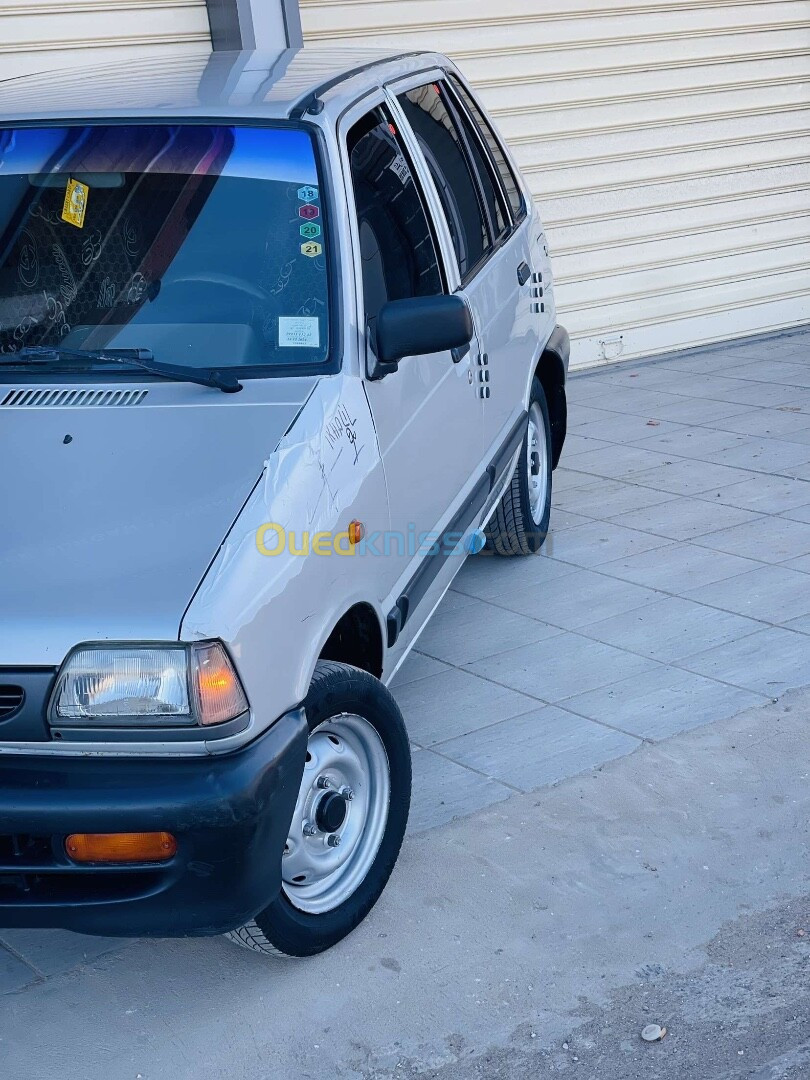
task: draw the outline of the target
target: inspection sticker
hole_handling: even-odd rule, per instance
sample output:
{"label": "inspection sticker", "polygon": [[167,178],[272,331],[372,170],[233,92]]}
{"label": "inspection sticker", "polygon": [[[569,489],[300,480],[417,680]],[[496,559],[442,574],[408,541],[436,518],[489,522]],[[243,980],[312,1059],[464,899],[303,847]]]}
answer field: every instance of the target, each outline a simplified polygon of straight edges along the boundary
{"label": "inspection sticker", "polygon": [[298,347],[315,348],[319,347],[319,319],[315,317],[283,317],[278,318],[279,334],[279,347]]}
{"label": "inspection sticker", "polygon": [[63,220],[79,228],[83,227],[85,219],[89,189],[87,185],[71,178],[68,182],[61,216]]}

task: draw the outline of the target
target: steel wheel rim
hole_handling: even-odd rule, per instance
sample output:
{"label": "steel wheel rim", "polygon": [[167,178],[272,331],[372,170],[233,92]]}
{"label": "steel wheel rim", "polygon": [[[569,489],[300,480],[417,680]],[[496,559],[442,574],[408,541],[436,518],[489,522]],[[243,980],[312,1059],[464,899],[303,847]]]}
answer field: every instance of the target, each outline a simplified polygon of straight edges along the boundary
{"label": "steel wheel rim", "polygon": [[[309,914],[321,914],[340,906],[356,891],[370,870],[381,844],[388,818],[391,786],[388,756],[380,735],[368,721],[356,714],[339,714],[323,722],[310,733],[305,768],[282,860],[282,888],[289,901],[298,909]],[[340,795],[345,804],[345,819],[335,830],[324,828],[319,811],[326,796]]]}
{"label": "steel wheel rim", "polygon": [[533,402],[529,411],[527,442],[527,466],[528,488],[531,516],[535,525],[542,523],[546,505],[548,485],[548,457],[545,424],[541,408],[537,402]]}

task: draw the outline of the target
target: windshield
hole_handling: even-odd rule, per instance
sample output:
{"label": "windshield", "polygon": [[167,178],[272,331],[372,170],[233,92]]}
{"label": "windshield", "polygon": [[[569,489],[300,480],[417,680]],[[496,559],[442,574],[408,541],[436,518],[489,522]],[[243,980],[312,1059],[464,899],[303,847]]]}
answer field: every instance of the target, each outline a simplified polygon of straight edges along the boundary
{"label": "windshield", "polygon": [[[241,374],[293,374],[324,366],[329,355],[329,303],[323,215],[314,146],[309,134],[299,129],[192,125],[125,125],[0,129],[0,361],[7,364],[20,350],[39,345],[81,350],[136,348],[151,350],[156,361],[177,365],[242,369]],[[100,359],[53,361],[61,367],[113,368]]]}

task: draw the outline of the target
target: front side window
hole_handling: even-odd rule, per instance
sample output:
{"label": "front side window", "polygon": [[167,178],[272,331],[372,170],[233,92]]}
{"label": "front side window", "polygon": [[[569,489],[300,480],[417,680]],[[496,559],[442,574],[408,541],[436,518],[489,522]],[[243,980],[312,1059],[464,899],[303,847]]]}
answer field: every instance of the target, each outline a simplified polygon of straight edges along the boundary
{"label": "front side window", "polygon": [[[138,348],[151,351],[156,362],[194,367],[232,368],[240,374],[295,374],[325,368],[331,341],[324,213],[313,142],[309,134],[293,127],[255,128],[213,125],[136,125],[122,124],[0,130],[0,363],[33,346],[58,347],[65,352]],[[120,370],[100,360],[87,360],[84,366]],[[83,366],[74,355],[69,366]]]}
{"label": "front side window", "polygon": [[443,98],[439,84],[428,84],[403,93],[398,99],[423,152],[440,197],[451,234],[462,278],[466,277],[490,250],[492,246],[487,223],[487,212],[469,160],[462,136]]}
{"label": "front side window", "polygon": [[514,174],[504,155],[499,142],[491,126],[463,84],[452,76],[452,84],[471,116],[480,134],[488,148],[499,174],[509,203],[513,218],[517,221],[523,217],[525,210],[524,202]]}
{"label": "front side window", "polygon": [[442,294],[443,282],[435,243],[419,191],[389,115],[380,107],[368,114],[350,130],[347,141],[359,236],[364,302],[367,324],[372,327],[380,308],[389,301]]}

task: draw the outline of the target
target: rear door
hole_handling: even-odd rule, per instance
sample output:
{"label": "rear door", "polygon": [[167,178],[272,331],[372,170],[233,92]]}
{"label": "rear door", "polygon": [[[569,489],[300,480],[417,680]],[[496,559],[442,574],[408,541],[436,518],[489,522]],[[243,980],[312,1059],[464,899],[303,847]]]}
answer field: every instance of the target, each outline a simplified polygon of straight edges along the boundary
{"label": "rear door", "polygon": [[398,92],[397,102],[409,124],[435,186],[452,241],[462,291],[468,299],[476,321],[479,349],[474,361],[476,386],[482,405],[485,458],[502,464],[502,451],[516,450],[521,433],[529,371],[538,343],[538,321],[532,309],[533,286],[525,208],[521,199],[522,217],[517,217],[491,158],[491,153],[461,98],[444,77]]}

